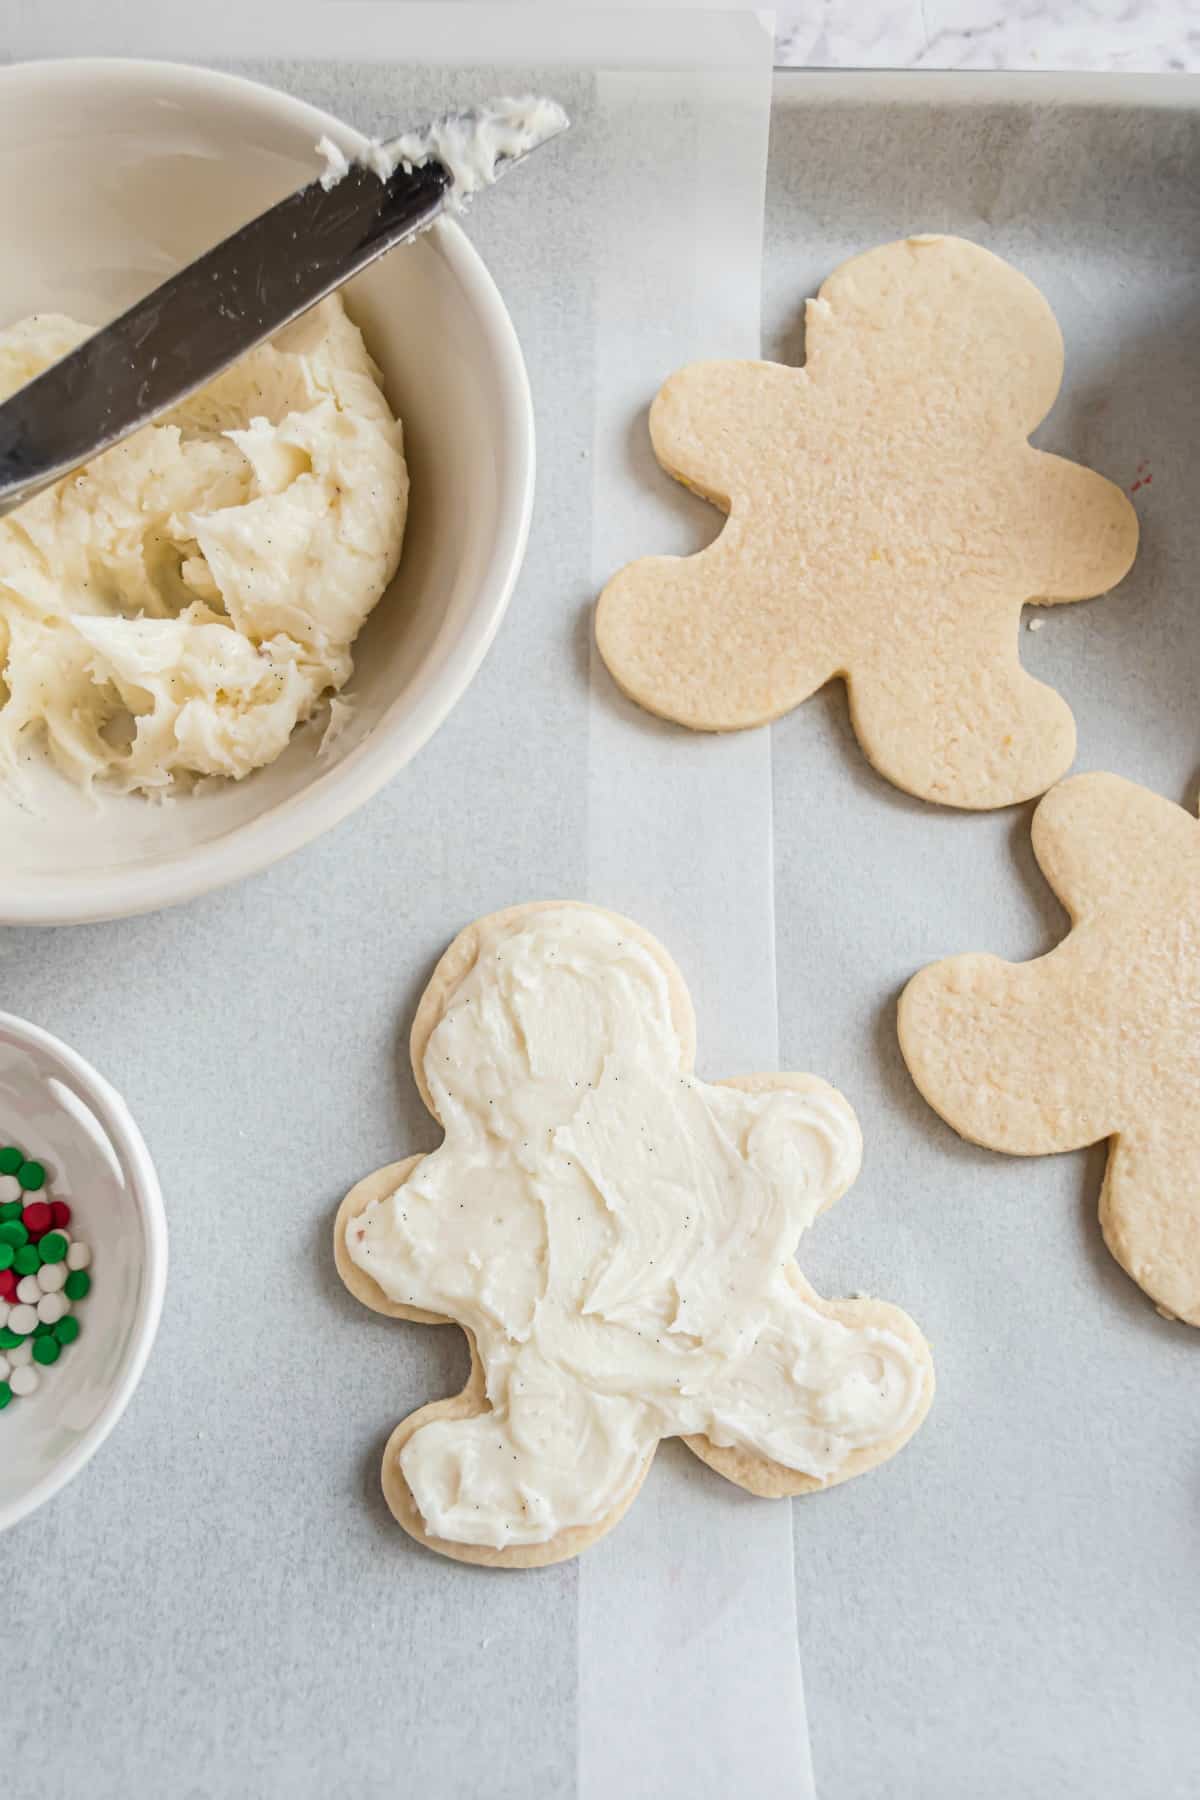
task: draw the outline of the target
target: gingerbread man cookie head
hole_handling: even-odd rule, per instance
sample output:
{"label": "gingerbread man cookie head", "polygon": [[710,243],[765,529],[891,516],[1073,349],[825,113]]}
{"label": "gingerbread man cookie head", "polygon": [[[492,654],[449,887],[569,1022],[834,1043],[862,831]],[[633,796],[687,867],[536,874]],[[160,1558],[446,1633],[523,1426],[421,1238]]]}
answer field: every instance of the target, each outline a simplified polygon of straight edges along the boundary
{"label": "gingerbread man cookie head", "polygon": [[840,1480],[887,1457],[917,1428],[933,1388],[928,1353],[912,1321],[881,1302],[820,1302],[791,1261],[797,1238],[817,1211],[848,1188],[859,1166],[859,1129],[842,1096],[811,1076],[770,1076],[710,1087],[692,1074],[693,1011],[681,978],[665,952],[635,926],[592,907],[565,904],[517,908],[470,927],[448,950],[420,1007],[413,1033],[414,1068],[446,1135],[440,1150],[368,1178],[344,1202],[334,1236],[340,1270],[355,1293],[380,1312],[458,1322],[473,1344],[473,1379],[461,1396],[424,1408],[398,1428],[385,1454],[384,1490],[399,1520],[423,1542],[460,1558],[522,1567],[568,1556],[608,1528],[631,1502],[662,1437],[680,1434],[702,1458],[755,1492],[790,1493]]}
{"label": "gingerbread man cookie head", "polygon": [[[489,963],[477,965],[475,981],[462,985],[431,1026],[426,1008],[418,1016],[413,1049],[426,1074],[431,1109],[447,1128],[453,1117],[459,1129],[472,1129],[481,1110],[471,1110],[477,1096],[484,1096],[488,1133],[513,1136],[518,1153],[529,1130],[539,1130],[546,1114],[564,1114],[579,1097],[601,1084],[607,1058],[656,1061],[679,1058],[681,1043],[690,1059],[694,1042],[694,1023],[687,994],[656,959],[635,954],[621,933],[563,932],[548,946],[532,931],[498,935]],[[510,1077],[515,1064],[525,1079],[515,1084]]]}
{"label": "gingerbread man cookie head", "polygon": [[662,466],[730,514],[719,539],[695,557],[642,559],[613,578],[599,600],[596,628],[601,653],[621,687],[646,708],[696,729],[733,730],[776,719],[837,675],[847,682],[853,727],[871,762],[895,784],[923,798],[973,809],[1000,806],[1040,793],[1067,770],[1074,754],[1074,723],[1064,700],[1021,670],[1018,651],[1021,606],[1081,599],[1108,590],[1127,572],[1137,545],[1136,516],[1121,490],[1082,467],[1032,448],[1026,440],[1059,391],[1063,364],[1061,336],[1046,301],[1024,277],[992,254],[956,238],[914,238],[869,252],[838,269],[807,309],[807,362],[801,370],[763,362],[696,364],[670,378],[651,408],[651,438]]}
{"label": "gingerbread man cookie head", "polygon": [[1196,1096],[1200,1089],[1200,822],[1176,805],[1116,776],[1091,773],[1063,783],[1043,799],[1034,817],[1033,840],[1039,864],[1073,920],[1070,934],[1055,950],[1031,963],[1014,966],[987,955],[963,955],[931,967],[912,979],[901,1000],[899,1037],[908,1066],[925,1099],[962,1135],[991,1149],[1036,1156],[1111,1141],[1099,1212],[1105,1240],[1118,1261],[1166,1314],[1200,1326],[1200,1140],[1195,1129]]}

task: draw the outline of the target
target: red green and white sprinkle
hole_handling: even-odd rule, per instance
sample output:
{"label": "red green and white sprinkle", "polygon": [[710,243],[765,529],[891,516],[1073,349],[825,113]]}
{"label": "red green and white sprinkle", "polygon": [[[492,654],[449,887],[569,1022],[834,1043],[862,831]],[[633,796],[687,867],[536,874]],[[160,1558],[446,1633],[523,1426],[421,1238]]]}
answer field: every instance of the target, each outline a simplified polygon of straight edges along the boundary
{"label": "red green and white sprinkle", "polygon": [[80,1335],[80,1324],[74,1309],[90,1292],[91,1247],[71,1235],[72,1207],[48,1193],[46,1168],[14,1145],[0,1146],[0,1412],[15,1399],[35,1394],[45,1373]]}

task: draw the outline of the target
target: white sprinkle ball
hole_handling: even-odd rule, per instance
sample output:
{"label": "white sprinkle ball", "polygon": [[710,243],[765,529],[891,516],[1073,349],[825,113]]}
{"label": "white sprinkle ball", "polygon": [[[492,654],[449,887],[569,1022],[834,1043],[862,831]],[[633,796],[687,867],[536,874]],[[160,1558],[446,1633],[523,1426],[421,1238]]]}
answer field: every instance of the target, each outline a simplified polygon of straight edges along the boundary
{"label": "white sprinkle ball", "polygon": [[6,1381],[10,1375],[11,1369],[11,1365],[8,1359],[4,1354],[0,1354],[0,1381]]}
{"label": "white sprinkle ball", "polygon": [[0,1179],[0,1204],[10,1203],[23,1198],[23,1191],[14,1175],[2,1175]]}
{"label": "white sprinkle ball", "polygon": [[92,1258],[91,1248],[87,1244],[76,1241],[71,1243],[67,1251],[66,1262],[69,1270],[73,1271],[85,1269],[90,1265]]}
{"label": "white sprinkle ball", "polygon": [[53,1325],[64,1317],[69,1309],[69,1304],[61,1293],[49,1293],[41,1296],[36,1307],[38,1318],[42,1323]]}
{"label": "white sprinkle ball", "polygon": [[51,1264],[43,1264],[36,1273],[36,1280],[42,1293],[55,1293],[62,1289],[67,1278],[68,1269],[65,1261]]}
{"label": "white sprinkle ball", "polygon": [[8,1360],[15,1370],[32,1363],[32,1341],[27,1337],[23,1342],[9,1349],[7,1353]]}
{"label": "white sprinkle ball", "polygon": [[18,1283],[16,1293],[18,1302],[27,1305],[36,1305],[42,1294],[42,1290],[36,1274],[23,1276]]}
{"label": "white sprinkle ball", "polygon": [[13,1370],[10,1380],[10,1384],[13,1394],[19,1397],[28,1397],[36,1391],[40,1384],[40,1377],[37,1369],[30,1363]]}
{"label": "white sprinkle ball", "polygon": [[34,1306],[30,1304],[19,1304],[12,1309],[9,1319],[9,1329],[24,1336],[33,1332],[38,1322],[37,1312]]}

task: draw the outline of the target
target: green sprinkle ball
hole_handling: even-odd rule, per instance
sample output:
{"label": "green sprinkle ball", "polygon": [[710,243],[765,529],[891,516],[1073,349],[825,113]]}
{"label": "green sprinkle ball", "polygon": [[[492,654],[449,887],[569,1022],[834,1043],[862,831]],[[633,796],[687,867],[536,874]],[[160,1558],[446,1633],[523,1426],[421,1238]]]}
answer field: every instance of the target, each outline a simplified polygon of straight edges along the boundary
{"label": "green sprinkle ball", "polygon": [[0,1225],[0,1242],[15,1247],[23,1246],[28,1243],[29,1235],[27,1228],[20,1219],[16,1218]]}
{"label": "green sprinkle ball", "polygon": [[9,1222],[20,1219],[23,1208],[23,1201],[18,1200],[0,1203],[0,1222]]}
{"label": "green sprinkle ball", "polygon": [[79,1337],[81,1328],[78,1319],[69,1314],[58,1321],[53,1330],[55,1336],[60,1344],[65,1347],[72,1343]]}
{"label": "green sprinkle ball", "polygon": [[27,1243],[17,1250],[14,1257],[13,1267],[18,1274],[23,1276],[36,1273],[37,1269],[42,1266],[42,1259],[36,1245]]}
{"label": "green sprinkle ball", "polygon": [[0,1243],[0,1270],[12,1267],[15,1257],[15,1248],[9,1243]]}
{"label": "green sprinkle ball", "polygon": [[61,1262],[66,1256],[69,1245],[65,1235],[57,1230],[45,1234],[40,1240],[37,1246],[41,1263],[50,1264]]}
{"label": "green sprinkle ball", "polygon": [[73,1271],[69,1274],[64,1285],[63,1291],[68,1299],[74,1302],[84,1299],[90,1290],[91,1282],[88,1272],[82,1269]]}
{"label": "green sprinkle ball", "polygon": [[7,1381],[0,1381],[0,1411],[7,1407],[13,1397],[12,1390]]}
{"label": "green sprinkle ball", "polygon": [[0,1350],[7,1350],[15,1348],[23,1341],[21,1336],[7,1327],[0,1327]]}
{"label": "green sprinkle ball", "polygon": [[22,1151],[14,1146],[7,1146],[0,1149],[0,1174],[15,1174],[24,1164],[26,1160]]}
{"label": "green sprinkle ball", "polygon": [[36,1161],[24,1161],[16,1171],[16,1178],[23,1189],[28,1192],[37,1192],[44,1186],[46,1179],[45,1167]]}
{"label": "green sprinkle ball", "polygon": [[57,1361],[61,1353],[61,1346],[58,1340],[51,1334],[35,1338],[32,1351],[33,1360],[43,1366],[50,1366]]}

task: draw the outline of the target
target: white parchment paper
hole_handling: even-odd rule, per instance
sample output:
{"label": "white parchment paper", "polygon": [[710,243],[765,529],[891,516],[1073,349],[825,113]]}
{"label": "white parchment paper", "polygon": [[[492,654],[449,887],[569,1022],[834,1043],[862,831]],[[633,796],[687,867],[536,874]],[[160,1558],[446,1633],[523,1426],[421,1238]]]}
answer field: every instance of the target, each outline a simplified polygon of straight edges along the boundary
{"label": "white parchment paper", "polygon": [[[733,1792],[746,1780],[750,1748],[757,1791],[794,1797],[813,1794],[796,1627],[789,1507],[757,1501],[711,1477],[681,1446],[669,1446],[624,1524],[580,1564],[580,1793],[583,1800]],[[592,546],[595,587],[637,553],[692,550],[711,536],[715,518],[657,470],[646,430],[646,404],[671,369],[700,356],[757,356],[761,214],[751,200],[765,170],[764,58],[756,52],[705,80],[604,74],[598,96],[624,153],[605,160],[597,225],[613,233],[597,262]],[[765,731],[724,740],[679,732],[652,719],[620,697],[592,645],[587,797],[589,894],[660,933],[681,961],[699,1010],[699,1068],[714,1076],[777,1066],[770,744]],[[676,120],[669,159],[644,127],[655,115]]]}

